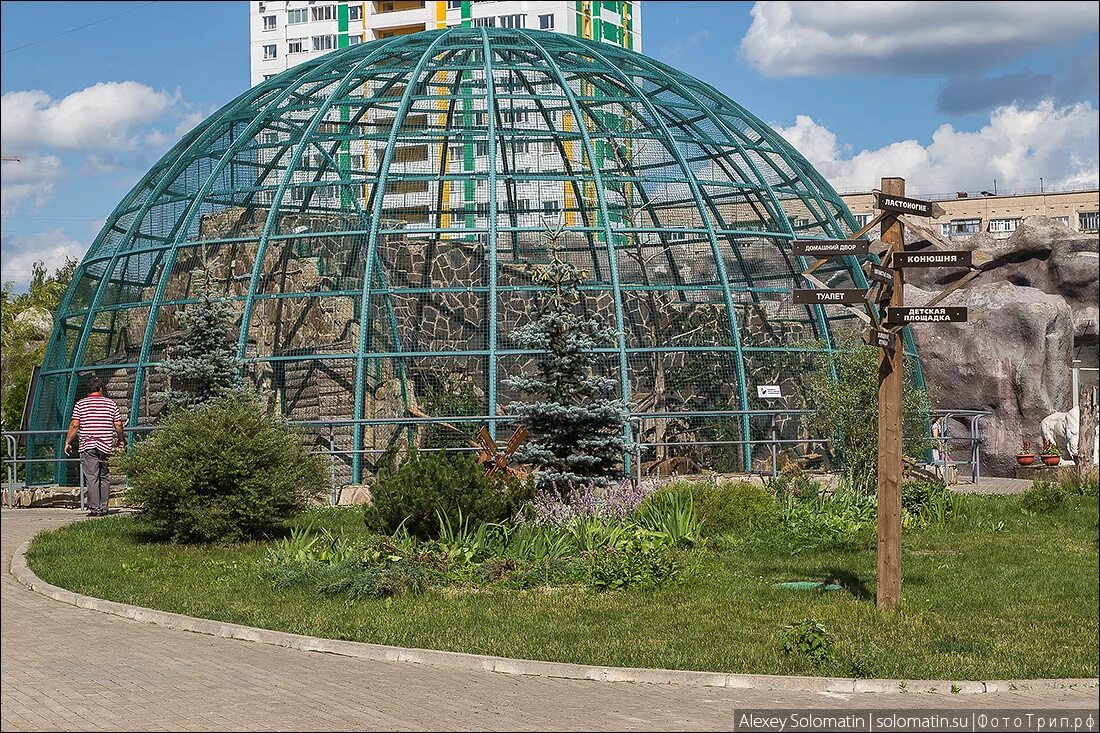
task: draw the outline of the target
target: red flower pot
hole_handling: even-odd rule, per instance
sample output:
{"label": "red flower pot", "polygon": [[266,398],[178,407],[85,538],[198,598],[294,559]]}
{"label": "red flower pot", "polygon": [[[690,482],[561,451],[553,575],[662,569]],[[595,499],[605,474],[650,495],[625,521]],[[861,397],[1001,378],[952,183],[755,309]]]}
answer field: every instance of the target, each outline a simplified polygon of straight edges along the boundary
{"label": "red flower pot", "polygon": [[1062,458],[1058,455],[1044,455],[1040,457],[1044,464],[1048,466],[1058,466]]}
{"label": "red flower pot", "polygon": [[1035,462],[1036,457],[1032,454],[1017,454],[1016,459],[1019,465],[1030,465]]}

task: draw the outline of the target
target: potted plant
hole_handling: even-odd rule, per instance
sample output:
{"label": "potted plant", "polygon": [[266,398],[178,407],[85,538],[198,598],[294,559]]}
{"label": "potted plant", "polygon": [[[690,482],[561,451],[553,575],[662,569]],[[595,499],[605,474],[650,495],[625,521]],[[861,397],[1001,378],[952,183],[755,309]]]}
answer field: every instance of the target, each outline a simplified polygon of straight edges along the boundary
{"label": "potted plant", "polygon": [[1025,439],[1022,442],[1020,450],[1016,455],[1016,459],[1019,465],[1031,465],[1036,459],[1036,458],[1032,451],[1030,441]]}
{"label": "potted plant", "polygon": [[1061,450],[1056,444],[1049,442],[1045,442],[1039,454],[1042,461],[1045,465],[1052,466],[1058,466],[1061,460]]}

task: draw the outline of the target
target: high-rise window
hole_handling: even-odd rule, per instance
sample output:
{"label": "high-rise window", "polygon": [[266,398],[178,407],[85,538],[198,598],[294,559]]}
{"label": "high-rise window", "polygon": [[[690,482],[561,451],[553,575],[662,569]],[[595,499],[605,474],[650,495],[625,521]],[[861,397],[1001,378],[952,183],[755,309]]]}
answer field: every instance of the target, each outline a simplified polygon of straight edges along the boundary
{"label": "high-rise window", "polygon": [[510,15],[503,15],[499,16],[499,27],[504,28],[525,28],[525,14],[512,14]]}
{"label": "high-rise window", "polygon": [[336,47],[336,36],[332,35],[312,36],[312,51],[325,51],[330,50]]}
{"label": "high-rise window", "polygon": [[350,34],[348,38],[349,45],[357,45],[364,42],[364,38],[363,34]]}
{"label": "high-rise window", "polygon": [[287,25],[296,24],[308,22],[309,18],[309,8],[304,8],[302,9],[294,9],[288,10],[287,17]]}
{"label": "high-rise window", "polygon": [[349,5],[348,7],[349,21],[362,21],[362,5]]}
{"label": "high-rise window", "polygon": [[447,9],[450,10],[461,9],[462,0],[447,0]]}
{"label": "high-rise window", "polygon": [[543,203],[543,214],[549,217],[556,217],[560,210],[560,202],[553,200],[545,200]]}
{"label": "high-rise window", "polygon": [[306,39],[302,38],[288,40],[288,54],[302,53],[306,52]]}
{"label": "high-rise window", "polygon": [[336,19],[336,5],[326,5],[324,6],[316,6],[311,8],[312,20],[317,21],[333,20]]}
{"label": "high-rise window", "polygon": [[272,15],[263,16],[263,30],[265,31],[276,30],[276,16]]}
{"label": "high-rise window", "polygon": [[495,21],[496,21],[495,17],[491,16],[484,18],[474,18],[472,22],[473,27],[495,27],[496,25]]}
{"label": "high-rise window", "polygon": [[555,16],[552,14],[543,14],[539,16],[539,28],[543,30],[552,30],[555,26]]}
{"label": "high-rise window", "polygon": [[1100,212],[1079,212],[1079,227],[1081,231],[1094,231],[1100,228]]}
{"label": "high-rise window", "polygon": [[981,218],[973,218],[971,219],[959,219],[946,223],[941,224],[941,234],[950,238],[965,238],[977,233],[981,230]]}
{"label": "high-rise window", "polygon": [[1016,230],[1021,222],[1021,218],[1004,218],[1002,219],[991,219],[989,223],[989,232],[994,233],[1010,233]]}
{"label": "high-rise window", "polygon": [[269,60],[277,58],[277,47],[275,44],[263,45],[263,60]]}

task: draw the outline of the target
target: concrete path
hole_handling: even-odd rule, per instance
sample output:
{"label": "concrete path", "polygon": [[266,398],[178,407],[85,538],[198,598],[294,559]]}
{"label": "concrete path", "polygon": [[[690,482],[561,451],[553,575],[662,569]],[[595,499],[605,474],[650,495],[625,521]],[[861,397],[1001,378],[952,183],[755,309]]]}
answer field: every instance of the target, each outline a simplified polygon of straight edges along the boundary
{"label": "concrete path", "polygon": [[320,730],[324,729],[447,730],[652,730],[733,729],[736,711],[748,708],[804,707],[845,709],[864,708],[1097,708],[1098,691],[1054,689],[959,695],[907,693],[821,694],[597,682],[525,677],[361,660],[204,636],[145,624],[55,602],[20,585],[8,572],[14,549],[37,532],[69,523],[78,514],[70,510],[3,510],[0,514],[3,571],[0,601],[0,727],[4,730]]}

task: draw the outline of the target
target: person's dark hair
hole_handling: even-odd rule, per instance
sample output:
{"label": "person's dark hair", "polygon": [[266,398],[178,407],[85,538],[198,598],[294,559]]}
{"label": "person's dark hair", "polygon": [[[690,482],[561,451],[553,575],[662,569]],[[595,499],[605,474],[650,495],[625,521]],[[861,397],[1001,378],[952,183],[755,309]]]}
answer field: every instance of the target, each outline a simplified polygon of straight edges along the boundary
{"label": "person's dark hair", "polygon": [[88,394],[90,394],[103,391],[103,382],[99,377],[93,376],[88,380],[87,389]]}

